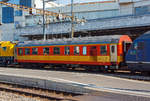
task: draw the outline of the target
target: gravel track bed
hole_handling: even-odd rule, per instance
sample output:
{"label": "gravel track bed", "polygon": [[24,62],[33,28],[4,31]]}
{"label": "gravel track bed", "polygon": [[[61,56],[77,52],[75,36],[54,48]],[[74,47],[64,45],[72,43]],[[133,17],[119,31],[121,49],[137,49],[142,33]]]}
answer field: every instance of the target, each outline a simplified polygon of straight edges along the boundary
{"label": "gravel track bed", "polygon": [[1,91],[0,92],[0,101],[49,101],[49,100],[37,98],[38,97],[30,97],[23,95],[21,95],[9,92]]}

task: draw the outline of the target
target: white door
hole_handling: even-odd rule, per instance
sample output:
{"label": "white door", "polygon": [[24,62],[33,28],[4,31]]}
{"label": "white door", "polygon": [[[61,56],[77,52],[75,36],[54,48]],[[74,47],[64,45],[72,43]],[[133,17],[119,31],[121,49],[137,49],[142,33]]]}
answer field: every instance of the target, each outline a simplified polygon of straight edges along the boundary
{"label": "white door", "polygon": [[111,62],[117,62],[117,45],[110,45],[110,58]]}

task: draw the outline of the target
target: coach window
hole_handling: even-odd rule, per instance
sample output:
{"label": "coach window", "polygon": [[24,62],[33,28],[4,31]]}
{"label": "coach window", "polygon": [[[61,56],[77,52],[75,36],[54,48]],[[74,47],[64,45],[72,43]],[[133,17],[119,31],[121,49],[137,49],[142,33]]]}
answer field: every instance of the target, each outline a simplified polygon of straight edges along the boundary
{"label": "coach window", "polygon": [[25,48],[25,55],[29,55],[30,53],[30,48]]}
{"label": "coach window", "polygon": [[33,55],[37,55],[38,53],[38,48],[32,48],[32,53]]}
{"label": "coach window", "polygon": [[83,55],[87,55],[87,47],[85,46],[83,46]]}
{"label": "coach window", "polygon": [[107,55],[107,46],[100,46],[100,54],[103,55]]}
{"label": "coach window", "polygon": [[59,55],[60,53],[60,48],[58,47],[54,47],[53,51],[54,53],[54,55]]}
{"label": "coach window", "polygon": [[79,51],[79,46],[75,46],[74,49],[74,55],[79,55],[80,49]]}
{"label": "coach window", "polygon": [[18,50],[18,55],[23,55],[23,50],[24,49],[20,48]]}
{"label": "coach window", "polygon": [[43,48],[43,54],[45,55],[49,55],[49,48],[47,47],[45,48]]}
{"label": "coach window", "polygon": [[70,53],[70,47],[65,47],[65,55],[69,55]]}

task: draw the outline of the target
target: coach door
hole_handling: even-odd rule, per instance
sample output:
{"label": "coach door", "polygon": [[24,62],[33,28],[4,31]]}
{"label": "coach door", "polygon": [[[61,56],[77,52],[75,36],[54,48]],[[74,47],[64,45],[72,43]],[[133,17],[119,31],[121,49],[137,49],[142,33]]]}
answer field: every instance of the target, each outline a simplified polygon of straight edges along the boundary
{"label": "coach door", "polygon": [[91,58],[93,61],[97,61],[97,50],[96,46],[91,46],[90,49],[90,54]]}
{"label": "coach door", "polygon": [[117,62],[117,45],[110,45],[110,61],[113,62]]}

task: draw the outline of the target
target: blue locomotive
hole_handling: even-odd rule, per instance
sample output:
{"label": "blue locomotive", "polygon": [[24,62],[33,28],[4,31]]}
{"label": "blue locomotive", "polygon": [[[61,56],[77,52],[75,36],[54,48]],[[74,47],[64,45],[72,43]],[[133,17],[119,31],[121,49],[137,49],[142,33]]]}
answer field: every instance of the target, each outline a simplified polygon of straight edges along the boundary
{"label": "blue locomotive", "polygon": [[128,67],[131,71],[133,73],[137,71],[144,72],[150,72],[150,31],[147,32],[136,39],[134,41],[131,46],[126,55],[126,62],[128,66]]}

